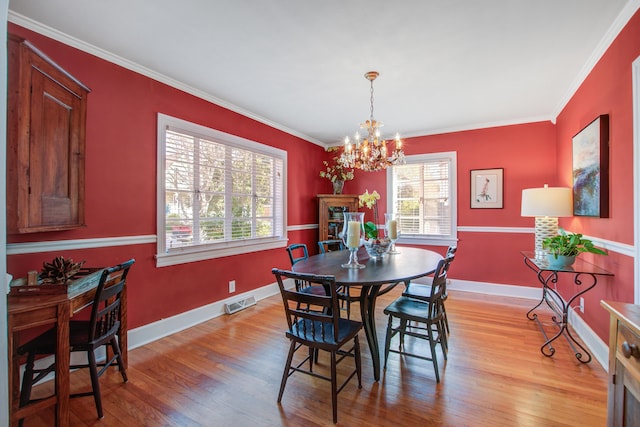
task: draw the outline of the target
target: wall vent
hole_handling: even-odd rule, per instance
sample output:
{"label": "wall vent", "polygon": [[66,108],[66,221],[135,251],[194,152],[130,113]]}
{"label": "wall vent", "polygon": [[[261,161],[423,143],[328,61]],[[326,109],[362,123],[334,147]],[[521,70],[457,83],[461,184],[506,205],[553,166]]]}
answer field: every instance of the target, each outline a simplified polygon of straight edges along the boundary
{"label": "wall vent", "polygon": [[254,296],[249,296],[244,298],[237,301],[232,302],[225,304],[225,312],[228,314],[232,314],[242,310],[248,307],[255,305],[256,303]]}

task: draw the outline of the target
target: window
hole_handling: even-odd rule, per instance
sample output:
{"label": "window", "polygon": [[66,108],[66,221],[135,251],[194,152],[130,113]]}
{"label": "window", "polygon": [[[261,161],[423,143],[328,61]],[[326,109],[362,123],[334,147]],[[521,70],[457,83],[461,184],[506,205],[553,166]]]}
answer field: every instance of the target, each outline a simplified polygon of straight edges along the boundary
{"label": "window", "polygon": [[456,217],[457,219],[456,170],[456,152],[451,152],[407,156],[405,165],[394,166],[387,170],[388,194],[388,204],[387,211],[397,213],[400,235],[399,242],[404,243],[436,245],[449,245],[455,243],[457,239]]}
{"label": "window", "polygon": [[278,149],[161,114],[158,114],[158,244],[157,265],[162,266],[282,247],[286,246],[285,225],[286,152]]}

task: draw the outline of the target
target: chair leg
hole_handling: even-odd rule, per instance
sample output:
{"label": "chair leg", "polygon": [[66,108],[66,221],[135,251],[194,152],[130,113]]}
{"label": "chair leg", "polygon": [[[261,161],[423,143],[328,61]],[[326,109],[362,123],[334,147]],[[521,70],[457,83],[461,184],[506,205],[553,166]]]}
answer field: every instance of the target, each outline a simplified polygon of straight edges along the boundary
{"label": "chair leg", "polygon": [[354,338],[354,351],[356,368],[356,372],[358,380],[358,388],[360,389],[362,388],[361,379],[361,357],[359,341],[358,335],[357,334]]}
{"label": "chair leg", "polygon": [[411,326],[411,321],[409,321],[405,319],[400,319],[400,324],[399,331],[400,335],[399,346],[398,348],[400,352],[404,350],[404,346],[405,332],[407,330],[407,326]]}
{"label": "chair leg", "polygon": [[110,342],[111,342],[111,346],[115,355],[116,355],[116,359],[119,369],[120,372],[124,382],[128,382],[128,378],[127,376],[126,369],[123,362],[122,356],[119,345],[116,338],[114,337],[113,337]]}
{"label": "chair leg", "polygon": [[434,368],[436,380],[438,384],[440,381],[436,350],[436,341],[433,335],[433,330],[430,324],[427,324],[427,331],[430,349],[431,351],[431,357]]}
{"label": "chair leg", "polygon": [[282,397],[288,377],[294,352],[295,352],[295,346],[296,344],[292,339],[287,360],[284,370],[283,375],[281,382],[281,385],[277,401],[280,404]]}
{"label": "chair leg", "polygon": [[332,350],[331,355],[331,397],[332,401],[333,423],[336,424],[337,422],[337,380],[336,357],[336,352]]}
{"label": "chair leg", "polygon": [[345,301],[346,305],[347,319],[350,319],[350,306],[351,302],[350,297],[350,288],[347,286],[346,288],[345,286],[346,303]]}
{"label": "chair leg", "polygon": [[317,364],[317,360],[318,354],[317,349],[315,349],[311,347],[308,348],[309,362],[309,371],[313,373],[313,366],[314,360]]}
{"label": "chair leg", "polygon": [[33,378],[35,358],[35,353],[30,351],[27,355],[25,370],[23,375],[22,386],[20,396],[20,407],[22,407],[29,403],[33,384]]}
{"label": "chair leg", "polygon": [[101,399],[101,393],[98,375],[97,365],[94,351],[90,349],[87,353],[89,364],[89,368],[92,386],[94,399],[99,419],[102,419],[104,415],[103,414]]}
{"label": "chair leg", "polygon": [[390,343],[392,335],[392,326],[393,316],[389,313],[388,319],[388,323],[386,333],[385,343],[384,360],[385,361],[384,365],[384,369],[386,369],[388,356],[389,355]]}
{"label": "chair leg", "polygon": [[450,330],[448,320],[444,303],[444,300],[442,303],[443,318],[443,322],[445,327],[446,333],[448,335],[450,334]]}
{"label": "chair leg", "polygon": [[445,323],[443,318],[442,320],[438,322],[437,326],[439,340],[445,360],[447,359],[448,347],[448,336],[447,336]]}

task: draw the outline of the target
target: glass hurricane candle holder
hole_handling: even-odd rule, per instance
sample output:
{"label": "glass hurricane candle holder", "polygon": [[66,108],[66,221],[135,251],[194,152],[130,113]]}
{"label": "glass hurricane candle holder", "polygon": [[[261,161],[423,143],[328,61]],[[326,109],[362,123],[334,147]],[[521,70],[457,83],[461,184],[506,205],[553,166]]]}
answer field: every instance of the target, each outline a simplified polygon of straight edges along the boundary
{"label": "glass hurricane candle holder", "polygon": [[396,213],[385,213],[385,231],[387,236],[391,242],[391,247],[388,254],[396,254],[401,253],[396,250],[395,243],[398,238],[398,222]]}
{"label": "glass hurricane candle holder", "polygon": [[345,264],[340,265],[344,268],[351,268],[356,269],[363,268],[366,266],[358,263],[357,252],[358,248],[363,245],[364,235],[364,213],[356,212],[344,212],[344,222],[341,236],[346,248],[350,251],[349,261]]}

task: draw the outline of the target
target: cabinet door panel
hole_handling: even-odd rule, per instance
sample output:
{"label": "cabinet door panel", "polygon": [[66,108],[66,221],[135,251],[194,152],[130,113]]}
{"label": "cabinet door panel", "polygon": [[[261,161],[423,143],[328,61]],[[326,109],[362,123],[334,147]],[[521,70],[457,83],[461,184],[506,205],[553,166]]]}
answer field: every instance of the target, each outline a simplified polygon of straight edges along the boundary
{"label": "cabinet door panel", "polygon": [[78,203],[79,159],[80,155],[78,138],[72,130],[77,126],[80,107],[78,98],[37,70],[32,73],[31,122],[31,131],[30,140],[29,193],[29,225],[69,225],[78,224]]}

